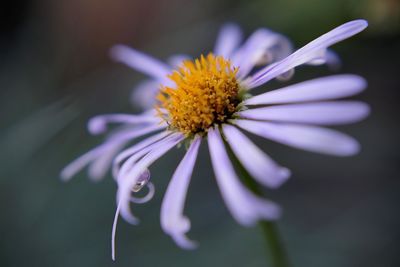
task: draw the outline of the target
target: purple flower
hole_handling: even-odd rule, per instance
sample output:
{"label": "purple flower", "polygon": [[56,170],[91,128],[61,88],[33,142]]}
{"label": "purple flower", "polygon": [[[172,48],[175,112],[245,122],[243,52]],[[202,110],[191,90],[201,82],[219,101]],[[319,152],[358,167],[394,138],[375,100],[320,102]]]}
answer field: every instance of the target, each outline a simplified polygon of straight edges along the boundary
{"label": "purple flower", "polygon": [[[226,24],[222,28],[217,40],[213,53],[231,59],[235,66],[240,66],[239,74],[241,78],[245,76],[256,66],[260,66],[270,64],[278,61],[289,55],[293,51],[291,42],[284,36],[265,28],[261,28],[255,31],[247,40],[243,45],[239,47],[242,39],[242,33],[239,27],[234,24]],[[123,45],[117,45],[111,51],[111,55],[113,59],[141,72],[150,78],[139,83],[132,92],[131,101],[134,105],[147,109],[153,107],[155,103],[156,96],[159,90],[160,84],[170,84],[171,81],[167,78],[168,74],[181,65],[183,61],[191,59],[189,55],[180,54],[172,55],[166,63],[161,62]],[[330,67],[335,68],[339,65],[339,59],[333,51],[327,51],[326,53],[322,53],[313,60],[306,63],[312,65],[318,65],[327,63]],[[291,77],[293,73],[293,69],[276,77],[279,79],[285,80]]]}
{"label": "purple flower", "polygon": [[[85,166],[90,164],[89,173],[96,180],[104,175],[111,163],[113,176],[118,185],[117,199],[118,205],[113,230],[113,239],[119,214],[130,223],[137,224],[139,220],[131,213],[130,202],[141,203],[148,201],[155,192],[150,180],[149,166],[174,147],[184,142],[189,145],[186,154],[178,166],[168,186],[161,208],[161,227],[182,248],[191,249],[196,247],[196,243],[185,237],[190,228],[190,221],[183,213],[186,194],[201,143],[206,137],[217,183],[227,207],[237,222],[245,226],[250,226],[261,220],[273,220],[278,218],[281,212],[278,205],[254,194],[240,182],[227,153],[224,140],[247,171],[259,184],[272,188],[277,188],[290,177],[290,171],[277,163],[261,150],[244,134],[243,130],[292,147],[324,154],[339,156],[351,156],[359,151],[359,143],[350,136],[321,126],[354,123],[368,116],[369,108],[365,103],[351,100],[334,100],[355,95],[365,89],[366,83],[363,78],[352,74],[335,75],[311,80],[253,96],[251,90],[277,77],[288,76],[295,67],[304,64],[336,63],[338,58],[326,48],[358,33],[368,26],[365,20],[356,20],[344,24],[323,35],[291,54],[291,46],[285,37],[264,29],[258,30],[239,48],[241,32],[233,25],[224,26],[213,53],[195,60],[179,60],[174,71],[167,65],[132,49],[122,46],[113,47],[112,53],[114,57],[132,67],[153,77],[151,90],[157,90],[158,94],[155,107],[139,115],[116,114],[97,116],[89,121],[90,133],[97,134],[105,132],[109,123],[121,123],[120,128],[110,134],[104,143],[74,161],[63,170],[62,177],[68,179]],[[149,193],[143,200],[132,195],[145,186],[149,187]],[[150,136],[121,151],[131,140],[150,134]],[[253,73],[253,69],[260,64],[265,66]]]}

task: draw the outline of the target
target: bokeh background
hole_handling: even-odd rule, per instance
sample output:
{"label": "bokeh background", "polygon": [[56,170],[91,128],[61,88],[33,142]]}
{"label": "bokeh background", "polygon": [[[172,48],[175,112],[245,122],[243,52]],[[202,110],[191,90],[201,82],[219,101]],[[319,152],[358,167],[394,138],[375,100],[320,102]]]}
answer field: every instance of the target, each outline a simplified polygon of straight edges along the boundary
{"label": "bokeh background", "polygon": [[[370,88],[358,97],[369,103],[373,112],[367,120],[357,124],[339,128],[358,138],[363,146],[361,154],[350,158],[337,158],[300,151],[260,139],[254,138],[275,160],[292,169],[293,177],[278,191],[267,192],[269,197],[284,206],[284,214],[278,225],[293,265],[300,267],[400,266],[399,162],[400,18],[400,2],[396,0],[337,0],[333,1],[305,0],[256,1],[238,0],[163,0],[154,1],[116,0],[95,1],[87,0],[15,0],[4,2],[1,9],[0,68],[0,266],[266,266],[265,245],[259,228],[243,228],[235,223],[224,206],[212,174],[207,150],[204,145],[190,187],[186,209],[193,226],[190,236],[201,243],[196,251],[181,251],[161,230],[159,224],[160,202],[170,176],[183,153],[182,149],[174,151],[152,166],[152,176],[157,188],[156,197],[148,204],[136,208],[141,220],[140,226],[132,226],[120,220],[117,242],[117,263],[112,263],[110,256],[110,233],[115,207],[116,186],[110,176],[98,183],[89,182],[84,171],[67,184],[59,181],[59,171],[70,161],[101,141],[101,137],[91,138],[86,131],[86,121],[95,114],[111,112],[134,112],[139,109],[130,104],[131,89],[144,76],[109,60],[108,51],[114,43],[124,43],[164,59],[173,53],[186,53],[196,56],[212,49],[219,26],[226,21],[239,22],[247,35],[259,27],[267,27],[287,35],[298,47],[336,26],[354,18],[366,18],[371,25],[365,32],[333,47],[341,56],[344,64],[338,73],[355,73],[366,77]],[[290,83],[332,73],[327,67],[300,67]],[[271,82],[264,90],[276,88],[281,83]]]}

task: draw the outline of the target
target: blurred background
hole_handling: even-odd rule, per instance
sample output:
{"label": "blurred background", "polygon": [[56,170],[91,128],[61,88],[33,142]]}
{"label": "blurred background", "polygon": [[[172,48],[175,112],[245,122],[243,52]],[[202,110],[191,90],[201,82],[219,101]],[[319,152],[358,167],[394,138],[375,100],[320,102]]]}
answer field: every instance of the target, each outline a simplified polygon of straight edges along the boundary
{"label": "blurred background", "polygon": [[[292,265],[300,267],[400,266],[399,161],[399,143],[400,37],[400,2],[396,0],[347,0],[325,1],[311,0],[295,1],[195,0],[144,1],[124,0],[102,1],[80,0],[16,0],[4,2],[1,10],[0,57],[0,234],[0,266],[266,266],[265,245],[259,228],[243,228],[235,223],[224,206],[212,174],[207,150],[204,144],[191,184],[185,209],[192,222],[191,237],[200,242],[199,250],[181,251],[161,230],[159,224],[160,203],[168,181],[184,150],[175,150],[152,167],[152,178],[158,193],[150,203],[137,207],[137,213],[141,219],[140,226],[132,226],[120,220],[117,238],[117,263],[112,263],[110,256],[110,236],[115,207],[116,186],[110,176],[98,183],[89,182],[84,171],[67,184],[60,181],[59,172],[68,162],[102,141],[101,137],[92,138],[86,131],[86,121],[95,114],[113,112],[135,112],[139,110],[130,104],[131,89],[145,77],[124,66],[110,61],[108,51],[113,44],[124,43],[165,60],[171,53],[186,53],[196,56],[211,50],[220,25],[227,21],[239,22],[247,35],[259,27],[268,27],[290,37],[297,48],[330,29],[352,19],[365,18],[371,23],[365,32],[333,47],[344,61],[339,73],[354,73],[364,76],[369,82],[369,89],[357,97],[371,104],[372,114],[368,119],[358,124],[339,128],[359,139],[364,149],[359,155],[349,158],[337,158],[313,154],[254,138],[261,147],[280,163],[291,168],[293,176],[281,189],[268,193],[268,197],[282,205],[285,214],[278,224]],[[329,68],[323,67],[299,67],[293,79],[286,84],[332,73]],[[276,88],[282,83],[272,81],[264,90]]]}

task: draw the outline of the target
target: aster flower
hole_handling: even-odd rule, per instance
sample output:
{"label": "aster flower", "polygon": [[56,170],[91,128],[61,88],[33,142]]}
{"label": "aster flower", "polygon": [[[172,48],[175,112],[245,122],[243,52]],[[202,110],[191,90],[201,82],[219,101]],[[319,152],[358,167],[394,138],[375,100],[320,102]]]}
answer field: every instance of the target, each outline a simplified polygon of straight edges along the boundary
{"label": "aster flower", "polygon": [[[238,73],[239,77],[244,77],[256,66],[260,66],[273,63],[289,55],[292,51],[292,45],[288,38],[280,34],[265,28],[261,28],[257,30],[240,46],[243,34],[238,26],[229,22],[223,26],[220,32],[213,50],[214,55],[231,59],[234,66],[241,66]],[[159,90],[160,84],[164,85],[172,83],[168,75],[185,61],[192,58],[188,55],[180,54],[174,55],[169,58],[166,63],[159,61],[125,46],[120,45],[114,48],[111,55],[113,59],[126,65],[146,75],[150,78],[141,82],[133,89],[131,97],[131,102],[136,106],[146,109],[153,107]],[[337,68],[340,63],[338,56],[332,51],[329,50],[305,64],[314,65],[328,64],[332,69]],[[293,74],[294,69],[277,76],[278,80],[288,80]]]}
{"label": "aster flower", "polygon": [[[154,192],[154,187],[150,182],[149,166],[177,145],[186,144],[189,148],[175,171],[166,191],[161,208],[161,227],[181,248],[192,249],[197,245],[185,235],[190,230],[190,221],[183,213],[186,194],[201,142],[206,139],[217,183],[227,208],[238,223],[245,226],[252,226],[260,220],[274,220],[280,216],[281,211],[278,205],[255,194],[242,184],[235,171],[227,152],[226,144],[246,170],[259,184],[272,188],[277,188],[290,177],[290,170],[281,166],[255,145],[242,130],[286,145],[313,152],[338,156],[351,156],[359,151],[359,143],[350,136],[321,126],[353,123],[365,118],[369,112],[369,107],[362,102],[350,100],[334,100],[354,95],[366,88],[366,81],[360,76],[349,74],[336,75],[310,80],[253,96],[250,91],[273,79],[289,73],[296,67],[303,64],[317,64],[328,61],[335,56],[326,49],[331,45],[357,34],[368,26],[365,20],[356,20],[344,24],[321,36],[290,55],[274,53],[278,60],[258,70],[252,71],[264,56],[254,57],[258,41],[248,42],[238,49],[238,34],[233,30],[223,33],[216,44],[215,55],[211,53],[194,60],[182,61],[173,73],[158,61],[134,50],[119,45],[113,48],[113,55],[135,68],[152,75],[160,84],[156,107],[139,115],[117,114],[98,116],[89,121],[89,131],[97,134],[105,131],[108,123],[121,123],[120,128],[112,133],[104,143],[75,161],[64,169],[62,175],[66,180],[90,162],[92,177],[100,177],[106,170],[107,163],[112,162],[112,173],[118,185],[117,200],[118,205],[113,230],[113,239],[119,214],[130,223],[137,224],[138,220],[131,212],[130,206],[132,202],[140,203],[149,200]],[[132,195],[146,185],[150,188],[149,193],[143,200]],[[155,133],[120,152],[133,138]]]}

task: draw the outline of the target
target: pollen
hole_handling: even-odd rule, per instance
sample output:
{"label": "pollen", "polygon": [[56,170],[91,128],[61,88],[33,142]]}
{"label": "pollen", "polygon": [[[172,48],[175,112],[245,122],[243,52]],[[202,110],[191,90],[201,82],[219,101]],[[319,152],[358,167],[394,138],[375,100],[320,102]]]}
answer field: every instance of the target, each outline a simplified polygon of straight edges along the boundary
{"label": "pollen", "polygon": [[217,57],[210,53],[206,57],[202,55],[201,57],[193,61],[189,60],[183,62],[180,68],[172,73],[169,77],[175,84],[175,88],[162,86],[157,98],[159,102],[157,108],[161,117],[169,124],[171,128],[180,131],[186,135],[190,135],[203,132],[215,124],[220,124],[231,118],[236,111],[240,100],[240,87],[236,77],[238,69],[233,67],[230,61],[218,55]]}

